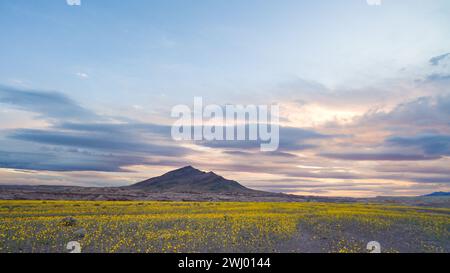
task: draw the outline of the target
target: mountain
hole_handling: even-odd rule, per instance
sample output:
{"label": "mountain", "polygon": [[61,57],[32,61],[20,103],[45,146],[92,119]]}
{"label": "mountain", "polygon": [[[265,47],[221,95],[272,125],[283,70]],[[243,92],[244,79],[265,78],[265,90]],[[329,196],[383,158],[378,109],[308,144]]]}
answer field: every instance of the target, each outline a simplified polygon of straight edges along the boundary
{"label": "mountain", "polygon": [[344,203],[365,202],[386,203],[390,204],[394,203],[413,206],[439,207],[450,208],[449,198],[433,198],[427,196],[450,196],[449,192],[437,192],[426,196],[416,197],[388,197],[366,198],[331,197],[305,196],[260,191],[247,188],[235,181],[226,179],[212,172],[204,172],[189,166],[128,186],[118,187],[84,187],[49,185],[45,186],[17,185],[0,185],[0,200],[78,200],[101,201],[131,201],[135,200],[144,201],[202,201],[265,202],[323,202]]}
{"label": "mountain", "polygon": [[226,179],[212,172],[204,172],[194,168],[192,166],[188,166],[167,173],[161,176],[152,178],[127,187],[131,189],[137,189],[154,192],[173,192],[196,193],[204,193],[249,194],[264,193],[247,188],[235,181]]}
{"label": "mountain", "polygon": [[446,196],[450,196],[450,192],[436,192],[432,193],[424,196],[427,197],[437,197]]}
{"label": "mountain", "polygon": [[32,186],[0,185],[0,200],[56,200],[125,201],[137,200],[146,201],[209,201],[260,202],[293,202],[316,201],[320,202],[331,201],[329,198],[296,196],[280,193],[276,193],[260,191],[247,188],[235,181],[226,179],[212,172],[204,172],[194,168],[190,165],[167,173],[161,176],[152,178],[129,186],[117,187],[84,187],[51,185],[47,186]]}

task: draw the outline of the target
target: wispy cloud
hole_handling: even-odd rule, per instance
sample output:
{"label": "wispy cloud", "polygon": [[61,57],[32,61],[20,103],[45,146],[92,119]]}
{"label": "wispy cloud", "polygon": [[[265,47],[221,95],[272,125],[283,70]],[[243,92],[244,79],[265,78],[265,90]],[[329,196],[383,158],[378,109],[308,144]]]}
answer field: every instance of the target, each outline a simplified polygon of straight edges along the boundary
{"label": "wispy cloud", "polygon": [[188,151],[186,148],[151,144],[144,142],[137,137],[123,138],[121,136],[117,137],[113,135],[95,134],[81,134],[75,131],[69,132],[63,132],[47,130],[41,130],[23,129],[21,130],[16,130],[8,136],[12,139],[44,144],[59,146],[74,147],[107,151],[112,152],[145,153],[149,156],[155,155],[174,156],[178,156],[184,154]]}
{"label": "wispy cloud", "polygon": [[23,89],[0,85],[0,103],[25,111],[36,113],[42,118],[50,119],[79,120],[94,120],[99,119],[99,116],[83,107],[62,93],[36,90]]}
{"label": "wispy cloud", "polygon": [[25,170],[48,171],[66,172],[81,171],[118,172],[122,172],[126,171],[123,167],[134,165],[148,164],[149,162],[144,157],[120,155],[95,153],[73,149],[54,149],[46,151],[42,150],[36,153],[14,152],[10,152],[0,151],[0,168]]}
{"label": "wispy cloud", "polygon": [[386,128],[398,126],[406,126],[413,127],[417,126],[421,127],[446,126],[450,124],[450,94],[442,94],[438,96],[428,96],[420,97],[408,102],[401,103],[389,111],[375,111],[377,112],[370,111],[357,120],[359,125],[368,124],[372,125],[375,124]]}
{"label": "wispy cloud", "polygon": [[424,153],[428,155],[439,156],[446,156],[450,155],[450,135],[428,134],[422,134],[422,135],[402,137],[403,136],[393,136],[387,139],[387,143],[399,146],[411,148],[417,148],[421,149]]}
{"label": "wispy cloud", "polygon": [[78,72],[77,71],[76,76],[82,79],[88,79],[89,77],[90,76],[86,73],[82,72]]}
{"label": "wispy cloud", "polygon": [[[303,150],[317,147],[317,145],[311,142],[318,140],[330,139],[339,136],[332,135],[328,135],[317,132],[311,129],[306,129],[294,127],[286,127],[281,126],[280,129],[279,152],[292,151],[299,151]],[[250,140],[240,141],[237,140],[233,141],[196,141],[195,144],[213,148],[234,149],[238,149],[255,150],[260,148],[262,141],[259,140],[255,141]],[[248,132],[248,125],[246,129]],[[224,132],[226,129],[224,127]]]}
{"label": "wispy cloud", "polygon": [[430,64],[434,66],[438,66],[441,62],[441,61],[445,60],[450,57],[450,53],[445,53],[447,54],[443,54],[438,56],[433,57],[429,60]]}
{"label": "wispy cloud", "polygon": [[356,161],[414,161],[431,160],[435,160],[441,158],[438,156],[430,156],[419,154],[397,153],[321,153],[320,156],[329,158],[334,159]]}

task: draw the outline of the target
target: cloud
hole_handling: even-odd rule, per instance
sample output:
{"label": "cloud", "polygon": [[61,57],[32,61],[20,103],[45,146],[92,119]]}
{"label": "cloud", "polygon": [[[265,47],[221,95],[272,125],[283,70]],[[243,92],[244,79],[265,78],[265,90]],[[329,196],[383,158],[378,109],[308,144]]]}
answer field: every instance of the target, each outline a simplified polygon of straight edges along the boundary
{"label": "cloud", "polygon": [[442,125],[447,126],[450,124],[450,94],[445,94],[438,96],[434,96],[421,97],[408,102],[397,105],[392,111],[371,111],[367,113],[358,120],[358,125],[381,126],[386,127],[407,126],[411,127],[418,126],[422,126],[429,127]]}
{"label": "cloud", "polygon": [[72,120],[88,120],[99,119],[99,117],[94,113],[84,108],[71,99],[61,93],[55,92],[41,91],[22,89],[0,85],[0,103],[9,105],[18,109],[39,114],[41,118]]}
{"label": "cloud", "polygon": [[359,161],[425,161],[441,159],[442,157],[450,155],[450,135],[430,134],[419,134],[412,136],[391,136],[386,138],[382,144],[375,147],[373,152],[356,152],[318,153],[319,156],[333,159]]}
{"label": "cloud", "polygon": [[76,75],[77,76],[82,79],[88,79],[89,77],[90,76],[86,73],[82,72],[77,72]]}
{"label": "cloud", "polygon": [[410,136],[407,137],[395,136],[390,137],[385,141],[389,144],[403,147],[412,148],[418,148],[422,150],[426,155],[435,156],[446,156],[450,155],[450,135],[428,134],[422,134],[424,135]]}
{"label": "cloud", "polygon": [[421,166],[417,164],[412,168],[407,164],[381,164],[374,169],[379,173],[408,173],[427,174],[446,175],[450,177],[450,169],[445,165],[448,165],[448,162],[446,163],[443,162],[442,166],[437,164]]}
{"label": "cloud", "polygon": [[80,6],[81,4],[81,0],[66,0],[67,5],[72,6]]}
{"label": "cloud", "polygon": [[[156,165],[179,166],[183,164],[177,162],[182,160],[183,156],[194,153],[190,149],[182,147],[164,137],[170,129],[163,125],[145,124],[106,124],[61,123],[47,129],[19,129],[5,131],[6,137],[13,141],[20,141],[12,146],[6,146],[12,151],[4,151],[0,158],[0,168],[7,168],[56,171],[94,171],[113,172],[124,171],[124,167],[136,165]],[[24,145],[19,142],[27,142],[26,149],[34,150],[34,153],[24,153],[20,147]],[[162,136],[159,140],[158,135]]]}
{"label": "cloud", "polygon": [[446,177],[434,177],[414,178],[413,181],[420,183],[440,184],[445,184],[450,183],[450,176]]}
{"label": "cloud", "polygon": [[415,154],[393,153],[320,153],[319,156],[328,158],[333,159],[345,160],[360,161],[413,161],[432,160],[439,159],[441,156],[428,156],[420,154]]}
{"label": "cloud", "polygon": [[[178,166],[182,162],[189,163],[183,156],[193,156],[194,151],[181,146],[183,143],[174,142],[171,137],[171,126],[147,123],[140,123],[129,121],[120,123],[106,122],[107,117],[101,117],[90,111],[80,106],[75,102],[61,93],[18,89],[9,87],[1,87],[0,99],[2,103],[6,103],[20,109],[41,114],[42,118],[51,119],[52,125],[47,129],[17,129],[4,131],[8,139],[28,143],[30,148],[36,150],[32,153],[25,153],[16,147],[11,147],[13,151],[4,151],[0,167],[36,170],[73,171],[119,171],[125,166],[144,164],[156,165],[165,163],[169,166]],[[291,160],[297,156],[286,151],[310,149],[317,146],[306,142],[310,140],[326,139],[332,137],[311,130],[289,127],[284,127],[280,129],[281,136],[280,151],[272,153],[259,153],[260,143],[249,141],[200,142],[195,144],[221,149],[245,149],[252,154],[257,151],[260,156]]]}
{"label": "cloud", "polygon": [[[403,182],[418,184],[413,187],[419,187],[419,184],[448,184],[450,181],[450,176],[446,174],[441,175],[437,175],[433,173],[415,174],[410,174],[410,172],[396,172],[387,175],[369,170],[362,172],[354,172],[350,170],[337,170],[333,171],[327,170],[300,170],[294,167],[280,166],[276,168],[272,168],[263,165],[261,166],[243,163],[245,164],[220,166],[223,170],[235,172],[239,172],[265,174],[269,174],[273,176],[275,174],[282,175],[282,179],[277,178],[266,181],[273,181],[274,189],[278,184],[295,185],[295,181],[303,181],[306,179],[312,184],[317,185],[318,188],[324,186],[328,183],[334,185],[348,183],[371,185],[373,189],[377,190],[382,187],[389,184],[397,184],[393,181],[404,183]],[[265,180],[253,180],[252,184],[260,184]]]}
{"label": "cloud", "polygon": [[[193,153],[188,149],[174,145],[153,143],[149,144],[147,139],[123,133],[118,135],[99,132],[67,131],[57,131],[53,129],[45,130],[19,129],[10,131],[7,135],[11,141],[17,141],[12,145],[2,143],[3,152],[0,149],[0,168],[8,168],[26,170],[67,171],[87,171],[120,172],[125,171],[124,167],[139,165],[157,166],[179,166],[188,164],[183,159],[184,155]],[[21,142],[27,143],[27,145],[21,144]],[[22,152],[28,150],[33,152]]]}
{"label": "cloud", "polygon": [[75,171],[89,171],[112,172],[124,172],[123,167],[133,165],[146,164],[149,162],[143,157],[106,154],[99,154],[87,152],[87,151],[55,149],[53,150],[42,151],[38,153],[12,152],[0,151],[0,168],[4,168],[25,170],[48,171],[58,171],[62,172]]}
{"label": "cloud", "polygon": [[227,150],[222,153],[233,156],[252,157],[259,157],[263,156],[276,157],[290,159],[294,159],[298,157],[297,155],[290,153],[278,151],[270,152],[264,152],[260,151],[250,152],[234,150]]}
{"label": "cloud", "polygon": [[432,74],[427,76],[426,80],[430,82],[436,82],[449,81],[450,79],[450,74],[434,73]]}
{"label": "cloud", "polygon": [[[280,127],[279,136],[280,139],[278,152],[293,151],[298,151],[307,149],[311,149],[318,146],[314,144],[308,143],[308,141],[328,139],[338,136],[328,135],[322,134],[315,131],[301,128],[291,127]],[[251,150],[260,149],[262,141],[258,140],[253,141],[249,140],[241,141],[236,140],[232,141],[222,140],[224,141],[218,140],[214,141],[196,141],[195,143],[198,145],[204,146],[212,148],[235,149],[244,149]],[[281,154],[272,153],[275,155],[279,155]],[[248,131],[248,125],[246,130]]]}
{"label": "cloud", "polygon": [[63,132],[47,130],[20,129],[15,131],[8,136],[13,139],[43,144],[59,146],[82,148],[99,150],[113,152],[140,153],[146,154],[149,156],[153,155],[172,156],[179,156],[187,153],[188,149],[179,147],[151,144],[144,142],[137,137],[131,138],[116,137],[112,135],[96,134],[81,134],[74,132]]}
{"label": "cloud", "polygon": [[130,134],[134,135],[137,133],[148,133],[155,134],[167,137],[171,137],[171,126],[167,125],[154,124],[150,123],[90,123],[74,123],[66,122],[57,125],[56,128],[64,130],[70,130],[94,133],[117,134]]}
{"label": "cloud", "polygon": [[[144,164],[159,164],[158,162],[168,162],[170,158],[180,158],[192,151],[173,142],[170,137],[170,126],[129,122],[125,123],[107,123],[106,120],[114,120],[107,117],[99,116],[95,113],[79,105],[74,101],[61,93],[21,89],[4,86],[0,86],[0,103],[22,110],[39,114],[39,118],[49,120],[52,126],[47,129],[26,129],[4,130],[3,134],[7,138],[0,138],[0,141],[13,140],[17,142],[10,146],[5,146],[0,157],[0,168],[11,168],[37,170],[66,171],[123,171],[123,167]],[[27,143],[27,148],[34,151],[25,153],[21,143]]]}
{"label": "cloud", "polygon": [[450,56],[450,53],[445,53],[447,54],[444,54],[437,56],[434,57],[429,60],[429,63],[434,66],[438,66],[440,63],[442,61],[446,59]]}

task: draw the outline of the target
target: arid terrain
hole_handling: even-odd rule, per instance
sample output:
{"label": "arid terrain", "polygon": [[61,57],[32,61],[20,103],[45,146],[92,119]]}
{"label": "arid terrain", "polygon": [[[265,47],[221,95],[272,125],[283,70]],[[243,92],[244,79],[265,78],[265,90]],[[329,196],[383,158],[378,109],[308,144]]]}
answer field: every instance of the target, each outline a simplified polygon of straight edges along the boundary
{"label": "arid terrain", "polygon": [[84,187],[62,186],[18,186],[0,185],[0,200],[50,200],[107,201],[207,201],[252,202],[327,202],[352,203],[356,202],[367,203],[400,204],[414,206],[441,207],[450,207],[450,196],[394,197],[360,198],[335,197],[302,196],[253,190],[245,187],[235,181],[226,179],[212,172],[204,172],[189,166],[169,172],[159,177],[152,178],[129,186],[119,187]]}
{"label": "arid terrain", "polygon": [[435,193],[430,196],[414,197],[337,198],[292,195],[253,190],[211,172],[204,172],[188,166],[130,186],[118,187],[9,186],[0,186],[0,252],[67,252],[67,243],[74,240],[80,243],[84,252],[271,252],[367,252],[367,242],[378,241],[384,252],[450,252],[450,198],[444,193]]}
{"label": "arid terrain", "polygon": [[235,181],[226,179],[212,172],[204,172],[189,166],[166,173],[161,176],[152,178],[129,186],[119,187],[81,187],[59,186],[0,186],[0,200],[80,200],[127,201],[137,200],[144,201],[233,201],[286,202],[319,201],[338,201],[355,202],[350,198],[332,198],[310,197],[291,195],[280,193],[276,193],[253,190],[245,187]]}

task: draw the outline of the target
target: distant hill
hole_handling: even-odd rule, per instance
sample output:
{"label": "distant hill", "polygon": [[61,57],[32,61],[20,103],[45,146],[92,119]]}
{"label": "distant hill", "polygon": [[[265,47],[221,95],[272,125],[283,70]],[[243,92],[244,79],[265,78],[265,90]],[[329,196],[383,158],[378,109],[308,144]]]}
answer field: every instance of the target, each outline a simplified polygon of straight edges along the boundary
{"label": "distant hill", "polygon": [[152,178],[127,187],[131,189],[137,189],[154,192],[179,192],[210,193],[222,193],[220,194],[229,193],[250,194],[265,193],[247,188],[235,181],[226,179],[212,172],[204,172],[190,166],[188,166],[183,168],[171,171],[161,176]]}
{"label": "distant hill", "polygon": [[260,191],[247,188],[235,181],[226,179],[212,172],[204,172],[194,168],[191,165],[129,186],[117,187],[82,187],[49,185],[51,186],[30,186],[8,185],[0,185],[0,200],[94,200],[98,201],[102,200],[115,201],[145,200],[160,201],[216,201],[253,202],[306,202],[304,201],[330,202],[355,201],[346,198],[309,197]]}
{"label": "distant hill", "polygon": [[435,197],[446,196],[450,196],[450,192],[436,192],[426,195],[423,196],[427,197]]}
{"label": "distant hill", "polygon": [[449,198],[435,198],[436,196],[443,197],[450,197],[450,192],[436,192],[426,196],[410,197],[394,197],[360,198],[305,196],[268,192],[250,189],[235,181],[227,179],[212,172],[201,171],[191,166],[188,166],[129,186],[115,187],[83,187],[50,185],[46,186],[18,185],[0,185],[0,200],[93,200],[98,201],[102,200],[113,201],[149,200],[156,201],[209,201],[260,202],[331,202],[336,203],[371,202],[430,207],[450,207]]}

